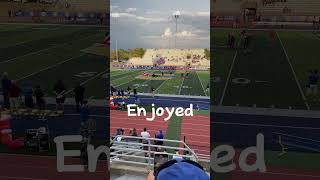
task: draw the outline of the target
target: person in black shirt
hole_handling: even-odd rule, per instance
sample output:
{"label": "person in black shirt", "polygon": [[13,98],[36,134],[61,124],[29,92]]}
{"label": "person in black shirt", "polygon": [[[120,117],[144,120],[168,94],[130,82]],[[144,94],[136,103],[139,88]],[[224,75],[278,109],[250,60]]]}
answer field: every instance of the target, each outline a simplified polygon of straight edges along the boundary
{"label": "person in black shirt", "polygon": [[131,88],[128,86],[127,90],[127,94],[130,95],[131,91]]}
{"label": "person in black shirt", "polygon": [[134,96],[137,96],[137,89],[135,87],[133,90]]}
{"label": "person in black shirt", "polygon": [[124,96],[124,90],[122,89],[120,89],[121,96]]}
{"label": "person in black shirt", "polygon": [[54,93],[56,96],[56,109],[58,110],[60,106],[62,110],[64,110],[65,94],[66,88],[63,82],[61,81],[63,80],[58,80],[58,81],[54,86]]}
{"label": "person in black shirt", "polygon": [[79,82],[76,87],[75,87],[73,91],[75,96],[76,107],[76,111],[79,112],[79,106],[83,104],[84,96],[85,89]]}
{"label": "person in black shirt", "polygon": [[44,94],[40,86],[38,85],[37,85],[34,91],[34,94],[36,98],[36,102],[39,109],[42,110],[43,110],[45,106],[44,95]]}

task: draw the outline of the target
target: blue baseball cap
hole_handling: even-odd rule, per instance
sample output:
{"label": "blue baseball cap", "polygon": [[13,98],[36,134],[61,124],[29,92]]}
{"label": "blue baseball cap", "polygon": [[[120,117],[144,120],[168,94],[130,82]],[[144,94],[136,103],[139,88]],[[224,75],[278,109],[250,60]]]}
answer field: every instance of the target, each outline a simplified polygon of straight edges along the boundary
{"label": "blue baseball cap", "polygon": [[164,169],[159,172],[156,179],[159,180],[208,180],[210,179],[208,175],[205,171],[194,165],[187,162],[180,161],[182,162],[178,162]]}

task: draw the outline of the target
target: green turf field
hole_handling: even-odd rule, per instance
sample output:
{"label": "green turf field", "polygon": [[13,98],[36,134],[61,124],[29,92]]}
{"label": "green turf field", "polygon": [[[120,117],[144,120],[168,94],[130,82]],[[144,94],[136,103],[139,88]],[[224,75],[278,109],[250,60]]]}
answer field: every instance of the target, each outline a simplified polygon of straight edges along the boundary
{"label": "green turf field", "polygon": [[136,88],[139,93],[150,93],[152,86],[156,90],[156,94],[182,95],[199,96],[209,96],[208,90],[206,90],[209,83],[210,75],[208,71],[189,71],[189,76],[185,78],[181,78],[181,73],[185,73],[187,72],[178,70],[173,73],[171,78],[163,80],[163,79],[155,79],[151,77],[147,79],[138,78],[145,72],[153,73],[157,74],[161,74],[161,72],[157,70],[125,70],[121,69],[117,70],[115,69],[111,71],[110,80],[112,85],[118,88],[127,89],[128,85],[131,89]]}
{"label": "green turf field", "polygon": [[106,27],[90,26],[47,25],[17,24],[0,24],[0,73],[6,72],[9,74],[9,78],[17,81],[19,85],[23,86],[27,82],[31,82],[33,86],[41,85],[47,96],[52,96],[53,85],[58,79],[62,79],[67,87],[69,97],[73,88],[78,81],[86,87],[86,97],[99,99],[106,97],[107,65],[106,56],[102,56],[101,53],[96,53],[94,50],[97,45],[102,42],[106,31]]}
{"label": "green turf field", "polygon": [[[257,107],[271,107],[289,109],[287,108],[298,109],[320,109],[320,96],[314,97],[305,97],[306,86],[308,82],[308,69],[320,69],[320,64],[318,60],[318,47],[320,47],[320,40],[319,35],[313,32],[285,31],[277,32],[277,36],[273,41],[268,31],[248,31],[252,36],[251,44],[249,48],[251,52],[247,53],[242,49],[243,41],[240,41],[239,30],[215,29],[211,33],[211,41],[213,48],[213,55],[214,59],[213,63],[213,76],[211,80],[213,85],[212,100],[214,104],[219,105],[236,106],[236,105],[248,107],[256,106]],[[239,49],[229,49],[225,47],[227,36],[229,32],[233,32],[239,44]]]}

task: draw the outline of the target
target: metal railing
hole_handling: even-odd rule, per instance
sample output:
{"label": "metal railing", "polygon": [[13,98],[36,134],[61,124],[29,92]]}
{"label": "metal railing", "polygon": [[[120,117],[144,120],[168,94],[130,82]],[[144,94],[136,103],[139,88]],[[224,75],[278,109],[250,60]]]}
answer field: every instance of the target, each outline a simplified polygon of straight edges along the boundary
{"label": "metal railing", "polygon": [[[152,169],[154,165],[154,154],[160,153],[167,154],[170,160],[176,158],[183,158],[198,162],[198,158],[194,151],[186,144],[182,141],[164,139],[150,138],[146,138],[135,136],[128,136],[118,135],[110,139],[110,165],[112,166],[113,163],[123,163],[136,165],[140,165]],[[157,145],[156,141],[159,142],[162,141],[164,145]],[[178,150],[178,154],[173,152],[177,152]]]}

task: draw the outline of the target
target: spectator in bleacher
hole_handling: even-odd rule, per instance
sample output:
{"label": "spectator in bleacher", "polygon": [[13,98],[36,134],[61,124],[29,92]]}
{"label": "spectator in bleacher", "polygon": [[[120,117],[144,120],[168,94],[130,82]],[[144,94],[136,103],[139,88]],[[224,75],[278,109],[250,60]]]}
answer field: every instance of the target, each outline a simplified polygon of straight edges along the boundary
{"label": "spectator in bleacher", "polygon": [[9,92],[10,102],[10,107],[15,109],[19,108],[19,107],[21,103],[20,99],[21,95],[21,89],[17,84],[15,81],[11,81],[11,84]]}
{"label": "spectator in bleacher", "polygon": [[183,160],[183,156],[182,158],[181,155],[179,151],[180,150],[175,150],[175,154],[177,155],[173,155],[173,159],[182,160]]}
{"label": "spectator in bleacher", "polygon": [[42,110],[44,109],[45,103],[44,98],[44,94],[40,86],[41,85],[37,85],[34,91],[34,94],[36,98],[36,102],[39,109]]}
{"label": "spectator in bleacher", "polygon": [[56,108],[58,111],[59,107],[63,110],[64,110],[65,95],[66,89],[66,88],[62,80],[58,80],[56,84],[54,86],[53,91],[54,89],[54,93],[56,96]]}
{"label": "spectator in bleacher", "polygon": [[[143,144],[149,144],[149,140],[146,140],[150,138],[150,134],[147,130],[147,128],[144,128],[142,132],[141,133],[141,137],[143,138],[142,141]],[[145,145],[143,146],[143,150],[147,151],[148,149],[149,151],[149,146]],[[147,156],[147,153],[145,153],[145,156]]]}
{"label": "spectator in bleacher", "polygon": [[157,146],[158,145],[163,145],[163,141],[161,141],[162,140],[164,139],[164,135],[162,130],[159,130],[159,132],[157,132],[155,137],[156,139],[160,139],[161,140],[159,141],[156,141]]}
{"label": "spectator in bleacher", "polygon": [[73,91],[75,96],[76,107],[76,111],[79,112],[79,106],[81,106],[83,104],[84,96],[85,89],[79,82],[74,89]]}
{"label": "spectator in bleacher", "polygon": [[32,86],[30,82],[26,82],[26,83],[23,88],[24,102],[26,107],[28,108],[32,108],[34,107],[33,94],[33,90]]}
{"label": "spectator in bleacher", "polygon": [[134,137],[138,136],[136,129],[137,128],[133,128],[132,130],[131,128],[129,134],[130,132],[130,136],[136,136]]}
{"label": "spectator in bleacher", "polygon": [[87,100],[84,100],[82,105],[81,106],[80,110],[80,114],[82,122],[87,122],[89,118],[90,114],[90,112],[88,102]]}
{"label": "spectator in bleacher", "polygon": [[147,128],[144,128],[142,132],[141,133],[141,137],[143,138],[147,138],[145,139],[150,138],[150,134],[147,130]]}
{"label": "spectator in bleacher", "polygon": [[3,98],[4,104],[3,104],[5,108],[9,109],[10,107],[9,92],[11,85],[11,81],[8,77],[8,73],[4,72],[6,73],[3,73],[3,76],[1,82],[2,88]]}

